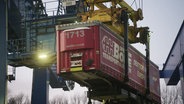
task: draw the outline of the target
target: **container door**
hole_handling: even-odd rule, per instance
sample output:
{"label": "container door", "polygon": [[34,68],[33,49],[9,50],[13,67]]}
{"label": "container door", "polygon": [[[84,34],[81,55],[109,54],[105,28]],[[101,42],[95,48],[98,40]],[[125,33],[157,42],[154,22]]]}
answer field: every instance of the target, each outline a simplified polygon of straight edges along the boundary
{"label": "container door", "polygon": [[57,70],[58,73],[65,72],[81,71],[86,69],[87,67],[92,66],[94,59],[93,61],[94,55],[94,34],[93,27],[82,27],[78,28],[72,29],[58,31],[57,34]]}

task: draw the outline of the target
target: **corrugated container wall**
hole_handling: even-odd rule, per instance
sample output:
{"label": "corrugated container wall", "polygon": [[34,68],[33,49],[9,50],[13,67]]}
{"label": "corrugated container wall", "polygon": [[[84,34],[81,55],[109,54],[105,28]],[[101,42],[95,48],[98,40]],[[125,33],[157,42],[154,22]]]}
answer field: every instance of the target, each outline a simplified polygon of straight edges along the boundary
{"label": "corrugated container wall", "polygon": [[[68,73],[73,73],[82,72],[87,73],[93,70],[102,73],[99,77],[103,77],[105,74],[105,77],[110,77],[124,84],[124,74],[125,70],[124,65],[125,62],[124,57],[124,52],[123,37],[118,36],[106,27],[99,23],[84,23],[84,25],[80,25],[74,24],[70,26],[57,26],[57,73],[60,75]],[[146,92],[146,62],[145,57],[140,52],[130,45],[129,44],[128,52],[129,52],[128,56],[129,66],[128,72],[129,80],[127,84],[129,87],[143,94],[147,93]],[[153,99],[159,102],[160,98],[159,71],[157,66],[152,62],[150,62],[150,87],[151,95]],[[83,77],[84,78],[76,77],[79,80],[85,80],[85,73]],[[94,78],[94,76],[89,77],[89,74],[86,79]]]}

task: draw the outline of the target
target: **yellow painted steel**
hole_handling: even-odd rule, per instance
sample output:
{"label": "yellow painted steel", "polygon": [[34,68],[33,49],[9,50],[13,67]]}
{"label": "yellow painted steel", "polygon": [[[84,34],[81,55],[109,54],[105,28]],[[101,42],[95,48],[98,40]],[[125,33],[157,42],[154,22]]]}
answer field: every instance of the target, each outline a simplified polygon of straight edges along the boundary
{"label": "yellow painted steel", "polygon": [[[143,18],[142,11],[140,8],[137,10],[135,10],[130,6],[123,0],[84,0],[84,1],[86,5],[89,9],[87,12],[79,13],[78,15],[82,18],[82,22],[91,21],[97,20],[102,22],[115,32],[118,34],[123,36],[124,32],[123,27],[124,26],[121,20],[121,13],[123,9],[129,13],[129,19],[132,21],[133,25],[131,26],[129,26],[128,33],[129,42],[132,43],[137,43],[139,42],[145,44],[142,37],[145,37],[142,35],[146,35],[145,32],[146,30],[147,32],[148,27],[137,27],[137,21],[142,20]],[[109,5],[105,5],[104,3],[107,3],[108,1]],[[138,33],[140,37],[142,38],[138,37]],[[97,9],[94,8],[96,7]],[[142,34],[143,33],[145,34]]]}

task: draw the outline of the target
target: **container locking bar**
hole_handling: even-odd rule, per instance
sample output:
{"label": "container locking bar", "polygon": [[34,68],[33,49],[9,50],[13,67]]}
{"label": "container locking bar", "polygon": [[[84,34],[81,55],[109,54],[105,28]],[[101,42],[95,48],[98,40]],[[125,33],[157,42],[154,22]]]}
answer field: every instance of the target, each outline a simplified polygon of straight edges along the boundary
{"label": "container locking bar", "polygon": [[124,39],[124,48],[125,54],[124,52],[125,58],[125,72],[124,81],[127,82],[129,80],[128,75],[128,69],[129,71],[128,64],[129,64],[128,61],[128,46],[129,42],[128,37],[128,13],[124,10],[122,10],[121,13],[121,21],[123,25],[124,23],[124,35],[123,33]]}

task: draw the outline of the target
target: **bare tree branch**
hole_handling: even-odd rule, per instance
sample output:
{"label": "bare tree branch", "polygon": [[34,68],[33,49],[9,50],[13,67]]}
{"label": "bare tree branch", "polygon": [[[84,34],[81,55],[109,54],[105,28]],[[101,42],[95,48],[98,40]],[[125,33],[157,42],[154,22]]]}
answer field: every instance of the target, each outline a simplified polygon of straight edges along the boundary
{"label": "bare tree branch", "polygon": [[171,86],[164,86],[166,87],[162,87],[161,92],[161,96],[162,104],[182,104],[181,95],[180,89],[182,88],[178,87],[173,86],[175,87]]}
{"label": "bare tree branch", "polygon": [[11,97],[8,99],[8,104],[31,104],[30,100],[29,100],[28,96],[25,96],[25,95],[21,93],[21,94]]}

